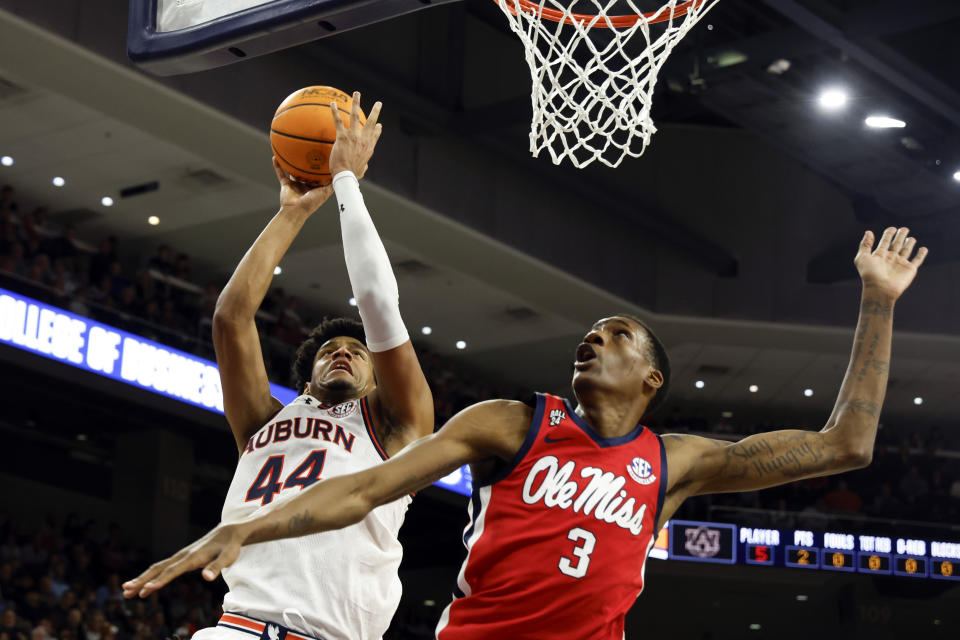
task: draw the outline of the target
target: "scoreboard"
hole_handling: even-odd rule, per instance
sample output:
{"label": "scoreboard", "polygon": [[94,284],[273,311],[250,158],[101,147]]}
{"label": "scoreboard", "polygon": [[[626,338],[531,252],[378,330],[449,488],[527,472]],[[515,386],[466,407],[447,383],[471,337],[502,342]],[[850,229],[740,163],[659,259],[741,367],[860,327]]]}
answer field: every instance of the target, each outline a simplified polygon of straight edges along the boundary
{"label": "scoreboard", "polygon": [[817,570],[949,580],[960,580],[960,543],[919,539],[867,535],[838,531],[814,531],[798,529],[773,529],[746,527],[725,523],[671,520],[659,534],[651,556],[663,559],[721,564],[740,564],[770,567],[785,567],[802,570]]}

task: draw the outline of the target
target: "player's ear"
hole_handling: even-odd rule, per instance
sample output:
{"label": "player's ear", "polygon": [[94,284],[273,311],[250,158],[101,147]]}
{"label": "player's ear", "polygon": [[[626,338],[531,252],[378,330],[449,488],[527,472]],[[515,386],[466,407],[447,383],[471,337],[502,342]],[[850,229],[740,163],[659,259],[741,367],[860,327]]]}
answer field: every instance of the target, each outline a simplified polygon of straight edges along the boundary
{"label": "player's ear", "polygon": [[664,383],[664,378],[662,373],[658,370],[652,367],[645,378],[646,383],[656,390],[662,387]]}
{"label": "player's ear", "polygon": [[302,395],[306,395],[309,394],[310,388],[310,382],[308,381],[304,383],[304,388],[302,394]]}

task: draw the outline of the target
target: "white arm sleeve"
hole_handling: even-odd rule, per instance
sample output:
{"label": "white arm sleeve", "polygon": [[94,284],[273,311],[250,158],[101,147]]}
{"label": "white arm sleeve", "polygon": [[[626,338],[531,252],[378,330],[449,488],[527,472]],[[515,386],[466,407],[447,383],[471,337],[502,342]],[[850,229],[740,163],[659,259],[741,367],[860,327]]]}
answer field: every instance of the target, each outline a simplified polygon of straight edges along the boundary
{"label": "white arm sleeve", "polygon": [[349,278],[363,324],[369,350],[373,352],[380,352],[394,349],[410,339],[399,311],[398,286],[385,249],[364,203],[357,179],[352,171],[343,171],[335,175],[332,182],[339,206],[344,255]]}

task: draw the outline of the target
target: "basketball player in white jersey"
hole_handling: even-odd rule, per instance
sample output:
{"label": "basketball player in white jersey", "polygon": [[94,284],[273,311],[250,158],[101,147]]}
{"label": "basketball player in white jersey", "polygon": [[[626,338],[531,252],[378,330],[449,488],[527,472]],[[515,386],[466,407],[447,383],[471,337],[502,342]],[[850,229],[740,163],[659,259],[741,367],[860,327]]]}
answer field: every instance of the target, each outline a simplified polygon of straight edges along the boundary
{"label": "basketball player in white jersey", "polygon": [[[222,383],[225,413],[241,456],[221,514],[224,521],[234,521],[291,498],[320,479],[356,472],[379,464],[413,440],[433,432],[433,399],[399,313],[397,284],[386,253],[363,202],[359,185],[381,131],[379,102],[374,105],[364,126],[359,124],[359,93],[354,94],[350,125],[345,127],[332,104],[338,134],[329,159],[333,185],[310,190],[289,179],[273,161],[281,187],[281,208],[245,255],[219,298],[214,317],[213,339]],[[223,603],[224,614],[217,626],[197,632],[196,640],[250,640],[253,635],[268,640],[378,640],[387,629],[401,597],[401,587],[397,573],[403,552],[397,538],[410,497],[377,509],[351,528],[305,537],[249,546],[223,576],[229,588]],[[287,406],[272,398],[254,317],[271,283],[274,270],[307,220],[333,192],[337,195],[346,265],[363,324],[345,319],[328,320],[314,330],[298,351],[296,369],[302,394]],[[137,595],[128,588],[126,597]]]}

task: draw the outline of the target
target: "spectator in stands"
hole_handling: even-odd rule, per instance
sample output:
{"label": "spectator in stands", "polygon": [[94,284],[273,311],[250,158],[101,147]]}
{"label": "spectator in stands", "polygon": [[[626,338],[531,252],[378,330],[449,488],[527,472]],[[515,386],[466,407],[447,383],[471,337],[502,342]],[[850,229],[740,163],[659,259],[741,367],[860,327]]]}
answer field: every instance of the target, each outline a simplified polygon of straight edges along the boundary
{"label": "spectator in stands", "polygon": [[850,489],[845,480],[842,478],[837,481],[837,486],[823,498],[823,505],[829,511],[840,513],[857,513],[863,506],[862,500],[858,494]]}
{"label": "spectator in stands", "polygon": [[112,287],[112,278],[109,273],[104,273],[96,284],[89,289],[89,300],[95,304],[109,308],[113,308],[113,299],[111,295]]}
{"label": "spectator in stands", "polygon": [[72,312],[87,317],[91,316],[91,310],[88,304],[88,287],[82,286],[75,291],[67,308]]}
{"label": "spectator in stands", "polygon": [[32,211],[30,215],[24,217],[22,224],[23,231],[28,241],[37,241],[41,245],[50,234],[51,236],[51,231],[48,227],[46,216],[47,211],[45,207],[37,207]]}
{"label": "spectator in stands", "polygon": [[7,213],[16,214],[19,208],[14,196],[14,188],[10,185],[4,185],[0,190],[0,212]]}
{"label": "spectator in stands", "polygon": [[11,640],[28,640],[30,629],[28,625],[18,615],[14,607],[10,606],[0,614],[0,632],[6,632]]}
{"label": "spectator in stands", "polygon": [[109,274],[111,279],[110,284],[110,295],[113,299],[118,301],[123,298],[123,290],[131,283],[125,276],[122,265],[119,261],[115,261],[109,265]]}
{"label": "spectator in stands", "polygon": [[148,262],[148,269],[154,270],[164,275],[172,275],[174,270],[174,254],[172,249],[166,245],[160,245],[157,249],[156,254]]}
{"label": "spectator in stands", "polygon": [[22,277],[27,276],[27,266],[25,258],[25,249],[23,244],[19,242],[15,242],[11,246],[9,253],[0,260],[0,269],[9,273]]}
{"label": "spectator in stands", "polygon": [[4,255],[8,254],[12,246],[20,240],[17,226],[11,213],[7,211],[0,211],[0,255]]}
{"label": "spectator in stands", "polygon": [[912,465],[906,475],[904,475],[899,484],[899,488],[900,494],[909,500],[917,500],[926,496],[929,492],[929,485],[920,473],[918,465]]}
{"label": "spectator in stands", "polygon": [[186,282],[192,282],[192,276],[189,256],[187,254],[181,253],[177,255],[172,274],[175,277]]}
{"label": "spectator in stands", "polygon": [[50,593],[58,602],[62,603],[64,596],[68,593],[71,597],[67,599],[72,607],[73,593],[65,579],[66,569],[62,559],[59,558],[51,563],[50,572]]}
{"label": "spectator in stands", "polygon": [[141,301],[138,297],[136,287],[132,285],[128,284],[121,290],[117,307],[124,313],[142,317],[144,308]]}
{"label": "spectator in stands", "polygon": [[181,315],[177,311],[175,303],[172,299],[166,299],[163,304],[162,311],[160,315],[160,325],[175,332],[182,332],[184,328]]}
{"label": "spectator in stands", "polygon": [[53,263],[51,278],[55,290],[58,296],[63,297],[67,297],[72,296],[78,286],[76,279],[72,272],[67,267],[65,260],[62,258],[56,258]]}
{"label": "spectator in stands", "polygon": [[78,257],[80,252],[76,244],[76,231],[75,227],[71,225],[66,227],[63,234],[48,241],[46,247],[46,251],[54,261],[59,259],[64,261],[66,266],[72,271],[76,270]]}
{"label": "spectator in stands", "polygon": [[97,284],[101,283],[103,276],[109,273],[111,265],[117,261],[117,242],[115,236],[108,236],[101,241],[98,252],[91,258],[88,276],[89,282]]}
{"label": "spectator in stands", "polygon": [[28,274],[28,278],[35,283],[44,286],[48,286],[53,284],[52,273],[49,257],[43,253],[39,253],[33,259]]}
{"label": "spectator in stands", "polygon": [[102,608],[108,600],[122,601],[123,597],[122,590],[120,587],[119,577],[117,573],[110,573],[107,578],[107,581],[96,590],[96,606]]}
{"label": "spectator in stands", "polygon": [[42,602],[39,591],[35,590],[30,590],[24,596],[20,609],[20,614],[28,621],[38,621],[46,617],[49,612],[49,607]]}
{"label": "spectator in stands", "polygon": [[156,286],[156,282],[147,270],[140,270],[136,276],[136,295],[141,301],[146,302],[153,300],[158,296],[158,291]]}

